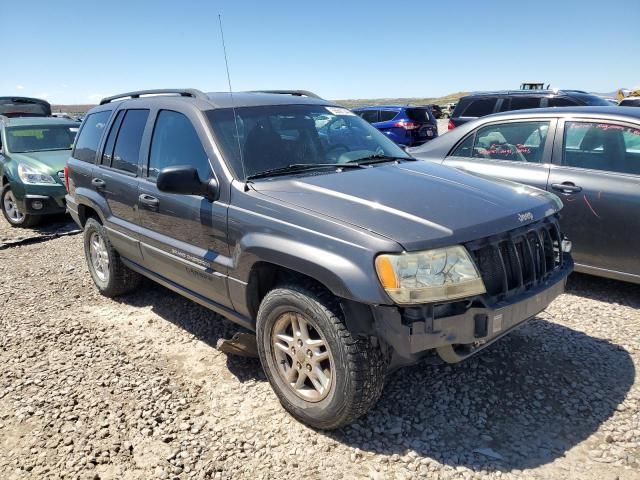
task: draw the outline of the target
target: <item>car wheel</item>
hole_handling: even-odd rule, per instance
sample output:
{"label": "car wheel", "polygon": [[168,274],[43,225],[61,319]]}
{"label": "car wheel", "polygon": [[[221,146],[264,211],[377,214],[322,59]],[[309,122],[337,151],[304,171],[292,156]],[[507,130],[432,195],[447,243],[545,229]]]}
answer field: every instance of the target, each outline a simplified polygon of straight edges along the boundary
{"label": "car wheel", "polygon": [[104,227],[95,218],[89,218],[85,224],[84,233],[84,249],[89,271],[100,293],[108,297],[118,296],[132,291],[137,288],[141,280],[141,276],[124,265],[119,255],[110,243]]}
{"label": "car wheel", "polygon": [[0,207],[5,218],[12,227],[27,228],[32,227],[38,224],[41,218],[40,216],[27,214],[20,211],[17,205],[17,202],[9,184],[6,184],[2,189],[0,193]]}
{"label": "car wheel", "polygon": [[378,400],[383,388],[386,363],[379,347],[373,345],[369,338],[357,338],[347,329],[339,303],[335,297],[323,289],[310,284],[302,286],[290,284],[278,287],[267,293],[260,306],[257,318],[257,338],[259,355],[265,374],[284,408],[298,420],[313,427],[323,429],[335,429],[350,423],[367,412]]}

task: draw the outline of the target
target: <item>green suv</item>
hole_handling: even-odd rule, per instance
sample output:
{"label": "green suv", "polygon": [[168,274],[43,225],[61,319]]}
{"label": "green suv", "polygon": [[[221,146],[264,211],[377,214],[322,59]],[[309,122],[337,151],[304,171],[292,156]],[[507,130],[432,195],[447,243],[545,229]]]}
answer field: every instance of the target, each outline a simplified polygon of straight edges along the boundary
{"label": "green suv", "polygon": [[13,227],[30,227],[36,225],[44,215],[64,213],[66,209],[64,197],[66,192],[64,181],[64,168],[80,124],[71,120],[49,117],[30,117],[10,118],[6,116],[0,116],[0,207],[5,218]]}

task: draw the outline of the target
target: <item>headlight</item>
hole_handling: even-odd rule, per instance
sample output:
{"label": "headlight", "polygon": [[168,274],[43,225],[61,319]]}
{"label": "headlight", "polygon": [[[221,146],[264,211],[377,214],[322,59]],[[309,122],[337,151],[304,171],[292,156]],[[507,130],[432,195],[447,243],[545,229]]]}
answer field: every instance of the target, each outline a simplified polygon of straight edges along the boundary
{"label": "headlight", "polygon": [[479,273],[465,248],[461,246],[450,247],[418,252],[379,255],[375,261],[376,271],[384,289],[396,303],[403,304],[425,303],[450,300],[477,295],[485,293],[485,287]]}
{"label": "headlight", "polygon": [[28,184],[57,184],[53,177],[47,174],[41,172],[25,164],[21,163],[18,166],[18,174],[23,183]]}

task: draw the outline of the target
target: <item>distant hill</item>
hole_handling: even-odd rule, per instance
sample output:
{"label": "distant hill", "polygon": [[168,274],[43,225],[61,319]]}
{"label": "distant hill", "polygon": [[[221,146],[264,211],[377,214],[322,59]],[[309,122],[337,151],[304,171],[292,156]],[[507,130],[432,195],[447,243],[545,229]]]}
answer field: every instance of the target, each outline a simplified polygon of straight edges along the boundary
{"label": "distant hill", "polygon": [[52,105],[52,112],[63,112],[75,115],[79,114],[83,114],[96,105],[86,104],[88,105]]}
{"label": "distant hill", "polygon": [[411,98],[388,98],[366,99],[355,99],[333,100],[337,104],[342,105],[348,108],[353,108],[361,106],[378,105],[402,105],[411,104],[415,105],[434,104],[439,104],[439,105],[452,102],[457,102],[462,97],[468,94],[468,92],[457,92],[445,96],[439,97]]}
{"label": "distant hill", "polygon": [[[451,102],[457,102],[459,98],[468,94],[468,92],[457,92],[445,96],[439,97],[411,98],[388,98],[366,99],[355,99],[331,100],[340,105],[350,108],[367,105],[401,105],[412,104],[416,105],[431,104],[443,104]],[[65,112],[71,114],[81,114],[85,113],[95,105],[88,104],[84,105],[61,105],[52,105],[53,112]]]}

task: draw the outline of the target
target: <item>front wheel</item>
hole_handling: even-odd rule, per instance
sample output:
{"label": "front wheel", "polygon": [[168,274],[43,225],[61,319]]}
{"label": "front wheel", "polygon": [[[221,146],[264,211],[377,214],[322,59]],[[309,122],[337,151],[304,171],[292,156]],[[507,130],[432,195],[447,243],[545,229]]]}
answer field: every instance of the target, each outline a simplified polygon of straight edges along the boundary
{"label": "front wheel", "polygon": [[40,220],[41,216],[27,214],[20,211],[18,207],[16,199],[9,184],[6,184],[2,189],[0,193],[0,207],[5,218],[12,227],[27,228],[32,227],[38,224]]}
{"label": "front wheel", "polygon": [[337,299],[323,289],[310,285],[301,286],[290,284],[273,289],[265,297],[260,306],[257,321],[257,336],[259,353],[262,365],[271,385],[283,406],[298,420],[313,427],[323,429],[335,429],[350,423],[368,411],[378,400],[382,391],[386,363],[380,349],[373,345],[368,338],[356,338],[346,327]]}

